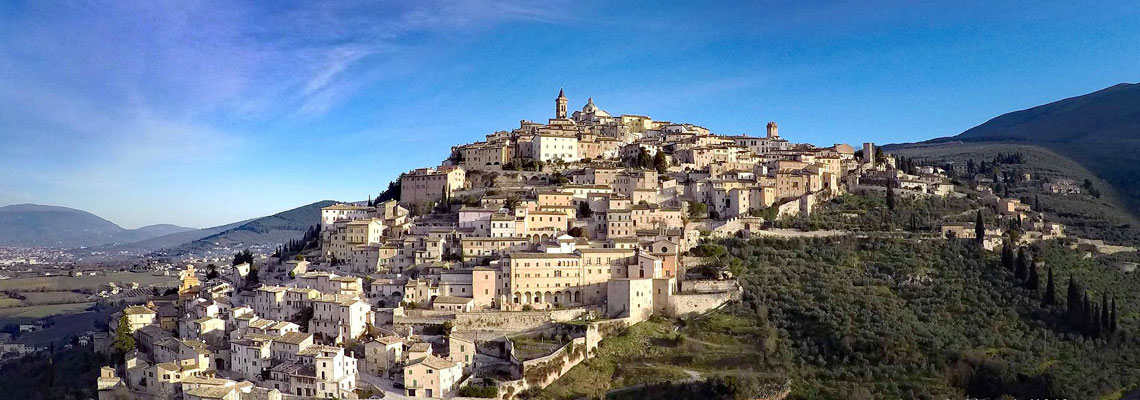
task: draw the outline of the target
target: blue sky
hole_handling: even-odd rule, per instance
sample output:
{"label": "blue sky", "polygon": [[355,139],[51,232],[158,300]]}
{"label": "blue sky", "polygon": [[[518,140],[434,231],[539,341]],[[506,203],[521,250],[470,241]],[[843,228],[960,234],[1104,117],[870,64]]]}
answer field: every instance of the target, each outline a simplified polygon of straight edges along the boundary
{"label": "blue sky", "polygon": [[5,2],[0,5],[0,205],[29,202],[83,208],[129,228],[160,222],[205,227],[268,214],[324,199],[359,200],[377,193],[401,171],[439,163],[452,145],[474,141],[493,131],[515,128],[521,119],[542,121],[551,116],[558,87],[565,87],[572,109],[581,107],[589,96],[609,112],[649,115],[657,119],[696,123],[723,134],[760,134],[766,121],[778,121],[785,138],[818,144],[915,141],[956,134],[995,115],[1140,79],[1140,2],[1066,2],[764,2],[485,2],[464,0],[401,2],[202,2],[121,0],[104,2]]}

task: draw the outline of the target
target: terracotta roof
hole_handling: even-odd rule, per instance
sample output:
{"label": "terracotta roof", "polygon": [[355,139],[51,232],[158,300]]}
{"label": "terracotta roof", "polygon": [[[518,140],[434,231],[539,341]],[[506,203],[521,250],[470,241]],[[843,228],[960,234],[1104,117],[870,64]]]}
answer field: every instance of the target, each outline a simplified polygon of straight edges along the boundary
{"label": "terracotta roof", "polygon": [[235,386],[227,386],[223,387],[213,386],[198,386],[185,392],[188,395],[201,398],[216,399],[221,399],[230,395],[236,388]]}
{"label": "terracotta roof", "polygon": [[153,314],[157,312],[144,306],[130,306],[125,308],[123,312],[126,314],[131,315]]}
{"label": "terracotta roof", "polygon": [[439,370],[452,368],[458,365],[457,363],[441,358],[434,356],[430,355],[422,359],[414,362],[409,365],[413,365],[422,364],[430,368]]}
{"label": "terracotta roof", "polygon": [[276,340],[280,342],[297,345],[313,336],[312,334],[300,332],[290,332],[283,335]]}
{"label": "terracotta roof", "polygon": [[385,345],[390,345],[403,343],[403,339],[399,337],[393,336],[380,337],[382,338],[377,339],[377,343],[378,342]]}
{"label": "terracotta roof", "polygon": [[437,296],[433,303],[450,304],[467,304],[473,302],[473,298],[462,297],[450,296]]}

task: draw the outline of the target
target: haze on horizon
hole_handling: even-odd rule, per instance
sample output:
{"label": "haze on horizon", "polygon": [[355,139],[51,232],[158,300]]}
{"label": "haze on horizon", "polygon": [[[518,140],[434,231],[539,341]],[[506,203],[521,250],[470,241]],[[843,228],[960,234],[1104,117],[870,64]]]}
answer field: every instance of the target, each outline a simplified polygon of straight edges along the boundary
{"label": "haze on horizon", "polygon": [[956,134],[999,114],[1140,79],[1140,3],[975,2],[934,5],[873,2],[784,5],[745,2],[712,10],[701,5],[541,1],[510,3],[470,1],[355,3],[301,5],[272,3],[124,1],[58,4],[18,1],[0,4],[0,205],[31,203],[76,207],[130,228],[159,223],[207,227],[274,213],[323,199],[360,200],[375,194],[402,171],[438,163],[453,145],[478,140],[490,132],[515,128],[520,119],[543,121],[550,116],[557,89],[565,88],[572,109],[581,108],[588,96],[607,111],[699,124],[723,134],[761,134],[766,121],[778,121],[784,137],[812,143],[909,142]]}

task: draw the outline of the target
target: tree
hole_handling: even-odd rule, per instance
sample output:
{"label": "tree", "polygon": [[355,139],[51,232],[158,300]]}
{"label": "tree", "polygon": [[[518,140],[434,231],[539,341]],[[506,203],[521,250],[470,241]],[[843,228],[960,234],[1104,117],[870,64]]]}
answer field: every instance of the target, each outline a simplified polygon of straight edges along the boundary
{"label": "tree", "polygon": [[1091,336],[1094,331],[1094,324],[1100,321],[1096,317],[1094,307],[1091,303],[1087,292],[1084,291],[1081,304],[1082,310],[1082,319],[1080,322],[1081,329],[1085,334],[1087,336]]}
{"label": "tree", "polygon": [[232,263],[235,266],[240,264],[245,263],[252,265],[254,264],[254,257],[248,248],[240,252],[235,253]]}
{"label": "tree", "polygon": [[985,227],[980,208],[976,213],[975,230],[976,240],[979,246],[984,243],[985,235]]}
{"label": "tree", "polygon": [[124,314],[120,319],[116,331],[115,337],[112,343],[112,347],[117,353],[122,354],[135,349],[135,342],[130,330],[130,324],[128,315]]}
{"label": "tree", "polygon": [[668,161],[665,156],[664,152],[659,150],[656,153],[653,158],[653,167],[656,169],[658,173],[664,174],[668,167]]}
{"label": "tree", "polygon": [[444,337],[450,337],[450,335],[453,329],[454,325],[452,321],[450,320],[446,320],[448,321],[444,321],[441,327],[443,334]]}
{"label": "tree", "polygon": [[390,182],[385,190],[374,200],[374,204],[378,205],[386,201],[393,200],[399,200],[401,196],[401,186],[400,182],[403,177],[402,173],[396,180]]}
{"label": "tree", "polygon": [[301,332],[308,333],[310,321],[312,320],[314,314],[314,310],[312,306],[306,306],[299,311],[294,315],[292,317],[290,321],[298,325]]}
{"label": "tree", "polygon": [[584,201],[579,203],[577,211],[577,216],[579,219],[588,218],[592,216],[592,211],[588,203]]}
{"label": "tree", "polygon": [[1013,247],[1009,240],[1006,240],[1003,244],[1001,255],[1001,265],[1007,270],[1012,272],[1015,268],[1015,258],[1014,254]]}
{"label": "tree", "polygon": [[886,200],[886,204],[889,210],[894,210],[896,205],[895,193],[893,187],[893,183],[888,183],[887,185]]}
{"label": "tree", "polygon": [[245,288],[251,288],[255,287],[260,284],[259,272],[258,268],[251,265],[249,272],[245,278]]}
{"label": "tree", "polygon": [[1117,328],[1117,308],[1116,303],[1115,296],[1113,296],[1111,304],[1111,311],[1109,327],[1109,332],[1116,332]]}
{"label": "tree", "polygon": [[1016,267],[1015,272],[1015,279],[1023,283],[1028,277],[1028,271],[1030,267],[1030,262],[1024,248],[1020,248],[1017,253]]}
{"label": "tree", "polygon": [[1029,264],[1029,271],[1025,286],[1025,288],[1031,291],[1035,296],[1040,287],[1039,276],[1036,268],[1033,264]]}
{"label": "tree", "polygon": [[1084,320],[1083,309],[1083,305],[1081,299],[1081,290],[1071,275],[1070,277],[1067,289],[1066,313],[1070,324],[1078,328]]}
{"label": "tree", "polygon": [[1045,292],[1042,299],[1042,305],[1045,307],[1052,307],[1056,305],[1055,285],[1054,280],[1053,271],[1051,265],[1047,269],[1047,281],[1046,285]]}
{"label": "tree", "polygon": [[1102,293],[1102,299],[1100,309],[1100,320],[1099,324],[1101,332],[1109,331],[1111,323],[1109,312],[1110,312],[1108,298],[1106,293]]}
{"label": "tree", "polygon": [[1087,324],[1088,336],[1095,338],[1099,338],[1103,329],[1101,323],[1101,308],[1093,302],[1091,307]]}
{"label": "tree", "polygon": [[207,265],[207,271],[206,278],[207,280],[211,280],[216,279],[219,275],[216,264],[211,263]]}
{"label": "tree", "polygon": [[708,211],[708,208],[706,204],[698,202],[694,202],[689,204],[689,213],[690,217],[696,219],[705,217]]}

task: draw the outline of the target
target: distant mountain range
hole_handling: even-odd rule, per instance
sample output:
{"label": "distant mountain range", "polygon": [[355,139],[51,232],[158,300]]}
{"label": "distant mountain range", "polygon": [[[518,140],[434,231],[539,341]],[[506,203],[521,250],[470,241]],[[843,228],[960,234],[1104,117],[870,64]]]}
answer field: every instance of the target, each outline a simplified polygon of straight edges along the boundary
{"label": "distant mountain range", "polygon": [[970,142],[1000,142],[1030,144],[1044,147],[1078,162],[1109,183],[1121,196],[1129,212],[1140,215],[1140,121],[1140,84],[1122,83],[1091,93],[1001,115],[955,136],[934,139],[923,143]]}
{"label": "distant mountain range", "polygon": [[0,207],[0,245],[17,246],[63,247],[67,248],[136,242],[166,235],[195,230],[190,228],[167,224],[152,225],[134,229],[125,229],[107,220],[90,213],[72,208],[31,204],[19,204]]}
{"label": "distant mountain range", "polygon": [[320,209],[336,202],[325,200],[268,216],[204,229],[188,228],[165,224],[148,226],[137,229],[126,229],[88,212],[64,207],[25,204],[0,207],[0,246],[35,247],[86,248],[82,252],[90,254],[149,254],[174,256],[210,252],[227,252],[231,249],[275,245],[301,238],[308,228],[320,223]]}

